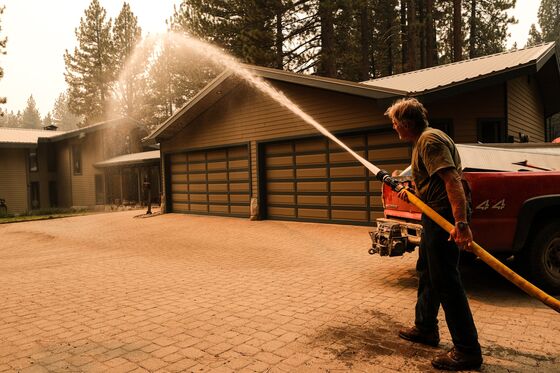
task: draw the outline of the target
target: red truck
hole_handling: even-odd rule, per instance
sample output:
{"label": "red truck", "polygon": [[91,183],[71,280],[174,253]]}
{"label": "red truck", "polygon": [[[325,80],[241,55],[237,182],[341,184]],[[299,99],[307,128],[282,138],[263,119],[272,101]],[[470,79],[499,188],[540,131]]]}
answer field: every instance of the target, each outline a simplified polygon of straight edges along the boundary
{"label": "red truck", "polygon": [[[544,167],[532,166],[525,161],[516,164],[525,164],[524,171],[503,172],[499,171],[490,171],[474,172],[466,166],[464,175],[471,188],[473,211],[471,225],[475,241],[497,258],[513,257],[519,263],[523,274],[536,284],[553,293],[560,293],[560,171],[543,171]],[[371,233],[373,244],[369,254],[379,254],[383,256],[399,256],[414,250],[419,243],[422,230],[420,223],[421,212],[413,205],[402,201],[390,187],[384,184],[382,194],[384,217],[377,220],[377,230]],[[395,178],[404,183],[411,183],[410,167]]]}

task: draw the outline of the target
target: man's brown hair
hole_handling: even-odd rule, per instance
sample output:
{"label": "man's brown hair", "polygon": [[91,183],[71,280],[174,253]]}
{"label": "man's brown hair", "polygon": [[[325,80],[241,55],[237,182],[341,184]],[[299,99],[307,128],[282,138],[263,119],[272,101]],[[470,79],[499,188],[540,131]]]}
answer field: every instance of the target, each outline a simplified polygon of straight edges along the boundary
{"label": "man's brown hair", "polygon": [[392,120],[420,132],[428,126],[427,113],[428,115],[426,108],[415,98],[402,98],[393,103],[393,105],[386,110],[385,114]]}

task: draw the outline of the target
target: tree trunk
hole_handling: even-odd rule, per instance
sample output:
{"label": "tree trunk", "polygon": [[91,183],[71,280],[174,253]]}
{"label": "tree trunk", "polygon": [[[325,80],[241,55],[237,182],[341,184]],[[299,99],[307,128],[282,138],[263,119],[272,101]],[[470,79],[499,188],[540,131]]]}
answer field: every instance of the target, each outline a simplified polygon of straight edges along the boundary
{"label": "tree trunk", "polygon": [[461,29],[462,19],[461,15],[462,1],[460,0],[453,0],[454,7],[453,8],[453,62],[462,60],[462,35]]}
{"label": "tree trunk", "polygon": [[418,0],[419,15],[418,30],[420,47],[419,45],[420,59],[420,68],[425,68],[427,64],[426,58],[427,52],[426,54],[427,49],[426,44],[427,46],[426,33],[426,7],[425,0]]}
{"label": "tree trunk", "polygon": [[320,0],[319,5],[319,13],[321,25],[321,48],[319,66],[319,74],[328,77],[336,77],[335,41],[334,32],[334,17],[333,13],[334,7],[334,2],[331,0]]}
{"label": "tree trunk", "polygon": [[469,50],[469,58],[473,58],[476,57],[476,42],[475,44],[476,38],[476,5],[477,1],[475,0],[471,0],[471,6],[470,27]]}
{"label": "tree trunk", "polygon": [[400,9],[401,36],[401,42],[402,48],[401,46],[402,60],[402,70],[403,72],[407,71],[408,61],[408,41],[407,43],[408,38],[407,17],[407,0],[401,0],[400,3],[401,4]]}
{"label": "tree trunk", "polygon": [[276,48],[275,61],[275,65],[277,69],[283,69],[283,31],[282,18],[283,14],[282,9],[282,2],[278,0],[276,10],[276,27],[275,44]]}
{"label": "tree trunk", "polygon": [[418,39],[416,19],[416,0],[408,0],[408,9],[407,13],[408,29],[408,71],[416,70],[417,66],[417,60],[416,55],[418,43]]}
{"label": "tree trunk", "polygon": [[434,0],[426,0],[426,20],[425,24],[426,46],[426,67],[431,67],[435,65],[434,61],[434,57],[437,56],[437,51],[435,47],[435,31],[434,27],[433,14]]}
{"label": "tree trunk", "polygon": [[361,44],[360,79],[364,81],[369,79],[370,75],[370,51],[371,31],[369,13],[369,8],[367,2],[363,1],[360,5],[360,12]]}

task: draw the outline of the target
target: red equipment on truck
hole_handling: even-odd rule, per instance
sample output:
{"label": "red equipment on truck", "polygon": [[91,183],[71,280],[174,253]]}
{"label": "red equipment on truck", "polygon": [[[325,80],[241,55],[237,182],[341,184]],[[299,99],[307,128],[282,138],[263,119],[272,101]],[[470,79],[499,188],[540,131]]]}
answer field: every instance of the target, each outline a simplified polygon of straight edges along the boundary
{"label": "red equipment on truck", "polygon": [[[463,161],[463,171],[472,193],[472,203],[473,211],[471,225],[475,240],[494,256],[505,258],[512,256],[520,263],[525,274],[536,283],[553,292],[560,292],[560,155],[559,148],[546,153],[532,152],[527,148],[523,152],[469,145],[457,145]],[[418,208],[399,199],[396,193],[387,185],[383,183],[382,192],[384,218],[377,219],[377,230],[371,233],[373,244],[369,254],[379,254],[383,256],[399,256],[414,250],[419,243],[422,230],[420,223],[421,212]],[[394,178],[403,183],[413,184],[409,168]]]}

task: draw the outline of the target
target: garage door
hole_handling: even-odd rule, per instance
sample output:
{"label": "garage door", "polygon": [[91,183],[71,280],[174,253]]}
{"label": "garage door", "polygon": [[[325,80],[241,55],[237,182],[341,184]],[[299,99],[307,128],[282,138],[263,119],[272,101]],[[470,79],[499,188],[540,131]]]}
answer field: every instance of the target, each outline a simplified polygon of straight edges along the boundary
{"label": "garage door", "polygon": [[168,155],[169,178],[171,211],[176,212],[245,217],[249,217],[250,193],[250,169],[247,145],[226,148],[196,151]]}
{"label": "garage door", "polygon": [[[382,216],[381,185],[369,171],[338,145],[324,137],[319,138],[301,139],[264,144],[264,175],[266,179],[266,210],[268,218],[273,219],[356,224],[368,224]],[[339,136],[342,141],[363,157],[371,161],[377,166],[390,172],[395,169],[404,169],[410,161],[410,146],[400,142],[393,131],[385,130],[381,132],[373,132]]]}

